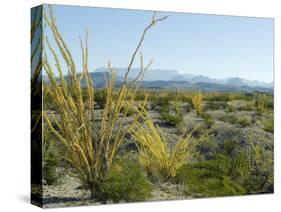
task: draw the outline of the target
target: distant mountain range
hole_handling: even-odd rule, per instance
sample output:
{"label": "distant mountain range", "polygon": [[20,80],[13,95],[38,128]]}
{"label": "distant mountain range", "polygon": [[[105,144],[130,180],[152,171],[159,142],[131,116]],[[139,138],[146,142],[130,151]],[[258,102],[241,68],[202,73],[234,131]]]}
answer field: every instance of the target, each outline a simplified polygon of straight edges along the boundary
{"label": "distant mountain range", "polygon": [[[222,79],[217,79],[211,78],[207,76],[188,74],[180,74],[177,70],[171,69],[151,69],[146,72],[142,83],[142,87],[148,88],[159,89],[199,89],[203,91],[240,91],[251,92],[255,91],[268,92],[273,92],[273,82],[271,83],[262,82],[255,80],[248,80],[237,77],[234,77]],[[98,68],[93,72],[89,73],[92,79],[95,86],[99,87],[103,87],[105,84],[105,74],[109,79],[111,76],[107,68]],[[121,83],[127,69],[123,68],[114,68],[116,71],[116,84]],[[130,70],[129,79],[133,79],[139,74],[139,69],[134,68]],[[86,81],[82,80],[81,84],[86,86]],[[46,80],[47,76],[42,76]]]}

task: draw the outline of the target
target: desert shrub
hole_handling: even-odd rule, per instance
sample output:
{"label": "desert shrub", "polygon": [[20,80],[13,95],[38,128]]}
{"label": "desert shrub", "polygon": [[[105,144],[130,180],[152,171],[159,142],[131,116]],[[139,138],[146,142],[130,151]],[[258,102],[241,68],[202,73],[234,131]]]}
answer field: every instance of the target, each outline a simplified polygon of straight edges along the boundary
{"label": "desert shrub", "polygon": [[199,116],[201,114],[202,110],[202,102],[203,96],[201,92],[202,91],[197,91],[199,92],[193,93],[192,98],[192,104],[194,109],[195,109],[197,116]]}
{"label": "desert shrub", "polygon": [[43,177],[42,177],[46,182],[48,185],[52,185],[58,183],[61,177],[62,177],[62,173],[59,173],[57,170],[60,161],[57,154],[56,156],[54,153],[50,152],[43,152],[44,156],[42,164],[43,164],[43,170],[42,168],[43,173]]}
{"label": "desert shrub", "polygon": [[214,120],[211,114],[207,113],[202,113],[201,116],[204,120],[207,127],[207,128],[211,128],[213,126],[214,122]]}
{"label": "desert shrub", "polygon": [[107,93],[105,89],[97,89],[96,91],[95,89],[94,98],[95,103],[97,103],[100,108],[103,109],[104,109],[105,105],[106,105],[107,97]]}
{"label": "desert shrub", "polygon": [[108,201],[118,202],[122,201],[127,202],[137,201],[141,201],[151,197],[152,187],[151,183],[147,179],[142,169],[139,164],[130,158],[127,157],[122,159],[118,159],[113,165],[107,176],[100,182],[101,186],[100,187],[100,191],[97,198],[102,201]]}
{"label": "desert shrub", "polygon": [[136,101],[144,101],[146,99],[146,95],[147,95],[145,91],[141,90],[143,91],[139,91],[136,93],[135,100]]}
{"label": "desert shrub", "polygon": [[197,159],[198,157],[200,162],[200,160],[207,160],[214,159],[214,157],[219,150],[219,145],[217,141],[216,141],[214,137],[210,136],[205,139],[200,140],[196,146]]}
{"label": "desert shrub", "polygon": [[43,175],[42,177],[46,182],[48,185],[52,185],[58,183],[60,178],[63,175],[57,171],[58,167],[62,160],[61,153],[58,148],[55,144],[54,140],[51,138],[49,130],[45,125],[45,127],[43,135],[43,143],[42,148],[43,152],[42,153],[43,157],[42,166],[42,171]]}
{"label": "desert shrub", "polygon": [[234,98],[230,95],[232,94],[224,93],[223,93],[214,92],[210,93],[204,97],[204,100],[210,101],[221,102],[226,102],[231,100]]}
{"label": "desert shrub", "polygon": [[178,102],[169,102],[169,104],[162,107],[160,111],[160,119],[164,121],[173,126],[176,126],[183,122],[183,112],[180,107],[180,103]]}
{"label": "desert shrub", "polygon": [[273,191],[273,154],[272,150],[270,151],[266,151],[265,147],[260,144],[256,142],[254,142],[254,139],[250,136],[249,135],[248,140],[249,142],[247,150],[247,158],[248,168],[250,172],[250,176],[245,180],[244,186],[247,190],[247,193],[253,194],[260,193],[272,193]]}
{"label": "desert shrub", "polygon": [[184,184],[185,188],[185,192],[188,196],[201,197],[210,197],[219,196],[238,195],[245,194],[246,190],[243,186],[244,181],[245,177],[249,175],[246,158],[244,154],[235,152],[236,150],[235,146],[231,144],[225,144],[229,147],[224,147],[224,151],[215,155],[214,159],[197,162],[188,164],[184,166],[178,171],[177,176],[178,182]]}
{"label": "desert shrub", "polygon": [[[115,84],[116,80],[116,71],[112,69],[110,62],[108,64],[108,68],[111,74],[110,79],[106,79],[106,101],[99,125],[96,122],[94,103],[94,94],[96,89],[93,85],[88,69],[88,44],[87,39],[88,35],[86,31],[85,41],[80,40],[82,56],[82,72],[78,78],[77,73],[77,67],[71,53],[56,24],[56,20],[53,14],[52,8],[49,4],[49,17],[46,10],[44,10],[44,18],[46,25],[50,29],[52,38],[55,42],[55,47],[52,46],[47,36],[46,39],[46,49],[54,59],[57,72],[59,73],[60,83],[57,82],[54,72],[54,68],[49,62],[49,56],[45,51],[43,59],[43,66],[48,76],[50,83],[44,83],[45,92],[49,93],[58,111],[58,117],[51,114],[43,113],[44,122],[50,129],[53,136],[67,152],[65,158],[77,174],[77,178],[82,182],[83,186],[87,187],[91,192],[92,197],[97,196],[100,190],[100,181],[107,176],[111,168],[114,157],[125,136],[134,125],[140,116],[134,117],[133,121],[125,125],[125,116],[119,116],[120,111],[125,102],[129,102],[133,106],[134,97],[140,85],[144,73],[149,67],[152,61],[144,67],[142,55],[140,56],[141,64],[140,72],[134,80],[128,80],[128,75],[131,69],[133,63],[147,31],[158,22],[167,18],[156,19],[154,14],[150,24],[144,30],[139,43],[134,51],[121,85],[117,89]],[[85,89],[88,93],[88,101],[84,102],[82,93],[81,80],[83,76],[86,83]],[[61,61],[67,65],[69,74],[66,81],[62,70]],[[51,120],[52,119],[58,128],[56,130]],[[54,51],[58,48],[58,52]],[[143,104],[147,104],[145,100]]]}
{"label": "desert shrub", "polygon": [[267,110],[273,110],[274,107],[273,96],[272,94],[258,93],[254,95],[254,97],[256,109],[257,109],[257,112],[262,113],[263,113]]}
{"label": "desert shrub", "polygon": [[273,192],[273,157],[272,152],[266,152],[264,148],[259,144],[253,142],[251,138],[248,138],[246,146],[240,146],[232,141],[225,141],[221,147],[209,145],[202,151],[202,146],[204,143],[199,143],[200,146],[199,151],[204,155],[209,151],[213,151],[211,157],[203,157],[203,159],[185,165],[180,169],[178,171],[176,177],[177,182],[183,184],[185,187],[185,191],[186,195],[196,197],[206,197],[221,196],[246,194],[267,193]]}
{"label": "desert shrub", "polygon": [[151,101],[151,109],[153,110],[157,110],[157,109],[165,107],[169,105],[169,98],[166,96],[157,96],[159,97],[154,97]]}
{"label": "desert shrub", "polygon": [[139,160],[142,165],[145,169],[149,175],[159,180],[165,181],[174,176],[179,168],[188,162],[188,159],[191,155],[193,149],[194,143],[190,135],[181,138],[177,141],[170,144],[167,140],[160,128],[154,125],[150,117],[147,115],[144,123],[136,123],[134,128],[132,129],[131,133],[133,137],[136,141],[139,146]]}
{"label": "desert shrub", "polygon": [[238,124],[242,127],[246,127],[251,126],[251,119],[247,117],[240,117],[242,118],[238,118]]}
{"label": "desert shrub", "polygon": [[263,121],[263,127],[264,131],[272,133],[274,132],[274,122],[272,118],[268,119],[267,119]]}

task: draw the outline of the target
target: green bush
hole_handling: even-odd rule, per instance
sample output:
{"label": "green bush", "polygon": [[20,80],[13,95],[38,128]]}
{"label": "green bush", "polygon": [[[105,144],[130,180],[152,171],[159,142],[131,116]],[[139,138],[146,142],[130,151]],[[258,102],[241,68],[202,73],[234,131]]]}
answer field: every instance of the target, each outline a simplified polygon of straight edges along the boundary
{"label": "green bush", "polygon": [[253,141],[253,138],[249,136],[248,139],[249,145],[248,143],[248,148],[247,152],[250,175],[245,181],[244,185],[247,190],[247,193],[251,194],[264,193],[273,193],[273,177],[274,179],[273,172],[273,149],[269,150],[263,146],[259,143]]}
{"label": "green bush", "polygon": [[46,153],[45,151],[44,155],[43,168],[43,179],[45,180],[48,185],[53,185],[58,183],[60,178],[62,177],[62,173],[59,173],[57,170],[58,166],[60,162],[60,161],[57,155],[56,155],[51,152]]}
{"label": "green bush", "polygon": [[185,191],[186,195],[196,197],[212,197],[234,195],[240,195],[246,193],[246,189],[243,187],[245,178],[250,174],[247,168],[247,162],[245,154],[235,153],[235,145],[229,144],[225,144],[223,152],[215,155],[214,159],[209,160],[205,160],[191,164],[186,165],[178,171],[177,176],[178,183],[182,183],[185,187]]}
{"label": "green bush", "polygon": [[138,163],[133,160],[126,157],[127,158],[120,159],[115,162],[112,168],[108,174],[100,183],[100,192],[96,198],[102,201],[110,200],[114,202],[118,202],[122,201],[127,202],[137,201],[141,201],[151,197],[152,187],[151,183],[147,179],[143,171]]}
{"label": "green bush", "polygon": [[156,96],[152,99],[151,100],[151,109],[154,110],[158,110],[156,109],[161,108],[169,105],[169,98],[166,96]]}
{"label": "green bush", "polygon": [[165,105],[161,108],[160,113],[160,119],[175,127],[175,126],[180,124],[183,120],[183,113],[178,102],[171,102],[167,105]]}
{"label": "green bush", "polygon": [[196,150],[197,150],[195,153],[199,161],[202,160],[207,160],[214,159],[214,158],[216,154],[219,150],[219,145],[217,141],[216,141],[214,137],[210,136],[205,139],[199,140],[198,145],[197,143]]}
{"label": "green bush", "polygon": [[272,151],[268,151],[261,145],[257,143],[254,143],[250,137],[248,137],[245,146],[241,146],[232,141],[226,141],[218,146],[213,144],[214,140],[210,140],[207,144],[203,142],[198,145],[199,154],[204,156],[209,155],[208,157],[202,157],[184,166],[180,169],[178,171],[175,179],[177,183],[183,184],[185,193],[186,195],[196,197],[209,197],[233,195],[268,193],[273,193],[273,156]]}
{"label": "green bush", "polygon": [[43,177],[42,177],[46,182],[49,185],[57,184],[62,175],[62,174],[57,171],[58,166],[59,168],[59,164],[62,160],[62,157],[59,155],[61,155],[57,145],[55,145],[55,142],[51,139],[49,129],[47,128],[44,129],[43,140],[43,151],[42,156],[43,154],[42,169]]}
{"label": "green bush", "polygon": [[98,104],[101,109],[103,109],[105,107],[106,101],[106,90],[104,89],[100,90],[96,90],[94,94],[94,101]]}
{"label": "green bush", "polygon": [[222,102],[226,102],[231,100],[231,95],[226,93],[210,93],[209,95],[205,97],[205,100],[209,101]]}

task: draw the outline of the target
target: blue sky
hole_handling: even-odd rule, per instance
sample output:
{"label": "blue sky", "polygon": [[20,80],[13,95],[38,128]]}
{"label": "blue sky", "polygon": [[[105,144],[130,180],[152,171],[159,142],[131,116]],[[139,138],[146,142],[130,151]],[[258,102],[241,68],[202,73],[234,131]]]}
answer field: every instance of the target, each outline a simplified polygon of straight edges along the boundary
{"label": "blue sky", "polygon": [[[273,81],[273,19],[209,15],[181,13],[157,12],[157,17],[161,17],[165,15],[170,15],[164,22],[159,23],[148,32],[141,50],[144,56],[145,61],[154,60],[151,69],[177,69],[179,73],[199,74],[209,76],[213,78],[239,77],[247,79],[269,82]],[[130,57],[138,42],[141,34],[145,26],[150,22],[153,12],[149,11],[95,8],[91,7],[84,7],[62,6],[57,5],[53,7],[59,29],[69,45],[78,66],[81,67],[81,55],[79,39],[79,35],[83,36],[86,28],[89,33],[89,67],[92,72],[99,67],[106,67],[108,61],[111,61],[113,67],[127,67]],[[135,60],[134,67],[139,67],[139,60]],[[48,30],[46,30],[46,35],[50,37]]]}

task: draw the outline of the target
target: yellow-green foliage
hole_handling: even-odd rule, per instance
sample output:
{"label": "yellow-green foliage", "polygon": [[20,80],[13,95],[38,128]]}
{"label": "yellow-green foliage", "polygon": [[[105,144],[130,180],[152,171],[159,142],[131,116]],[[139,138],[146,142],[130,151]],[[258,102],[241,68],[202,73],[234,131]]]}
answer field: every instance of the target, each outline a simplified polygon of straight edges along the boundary
{"label": "yellow-green foliage", "polygon": [[137,201],[141,201],[145,199],[150,198],[153,187],[151,183],[148,180],[139,163],[132,158],[126,157],[122,158],[117,158],[114,162],[110,171],[106,177],[101,181],[101,192],[98,194],[97,199],[103,201],[108,201],[110,200],[114,202],[124,201],[126,202]]}
{"label": "yellow-green foliage", "polygon": [[192,103],[198,117],[202,112],[202,102],[203,96],[201,92],[202,91],[199,91],[195,93],[192,96]]}
{"label": "yellow-green foliage", "polygon": [[188,162],[188,159],[192,152],[192,146],[191,135],[184,138],[180,138],[176,143],[170,145],[163,134],[160,128],[154,125],[150,117],[147,114],[144,123],[135,122],[135,127],[131,129],[131,134],[136,141],[139,147],[139,160],[148,173],[154,176],[161,176],[165,181],[171,177],[175,176],[177,170],[182,166]]}
{"label": "yellow-green foliage", "polygon": [[[93,196],[99,191],[99,181],[106,176],[111,167],[115,153],[122,142],[124,137],[140,117],[139,114],[135,116],[132,122],[125,124],[125,117],[130,107],[123,111],[123,116],[119,117],[119,114],[125,103],[130,106],[133,102],[135,94],[138,89],[145,70],[150,66],[151,62],[145,68],[143,65],[143,60],[141,56],[141,66],[139,74],[134,80],[129,81],[128,76],[136,54],[144,38],[146,31],[157,22],[166,18],[156,19],[154,15],[152,21],[144,31],[139,44],[133,54],[122,84],[117,90],[115,87],[115,72],[109,63],[108,68],[111,73],[111,79],[105,77],[106,83],[106,101],[102,114],[101,123],[97,125],[94,104],[93,106],[95,89],[88,71],[88,51],[87,34],[84,42],[80,39],[82,55],[82,73],[78,78],[77,73],[77,68],[71,53],[58,28],[51,7],[49,7],[49,18],[45,9],[44,17],[47,25],[50,29],[58,51],[57,53],[46,37],[46,47],[43,59],[43,66],[50,80],[50,84],[44,83],[44,92],[48,92],[57,111],[58,116],[44,112],[44,123],[46,123],[54,136],[62,145],[65,149],[65,158],[73,167],[82,183],[83,183],[91,189]],[[60,78],[59,83],[55,77],[53,68],[49,62],[47,51],[53,56]],[[68,82],[63,75],[63,74],[59,53],[69,70]],[[80,82],[83,78],[86,81],[87,101],[83,101],[83,94]],[[142,107],[147,103],[144,100]]]}

